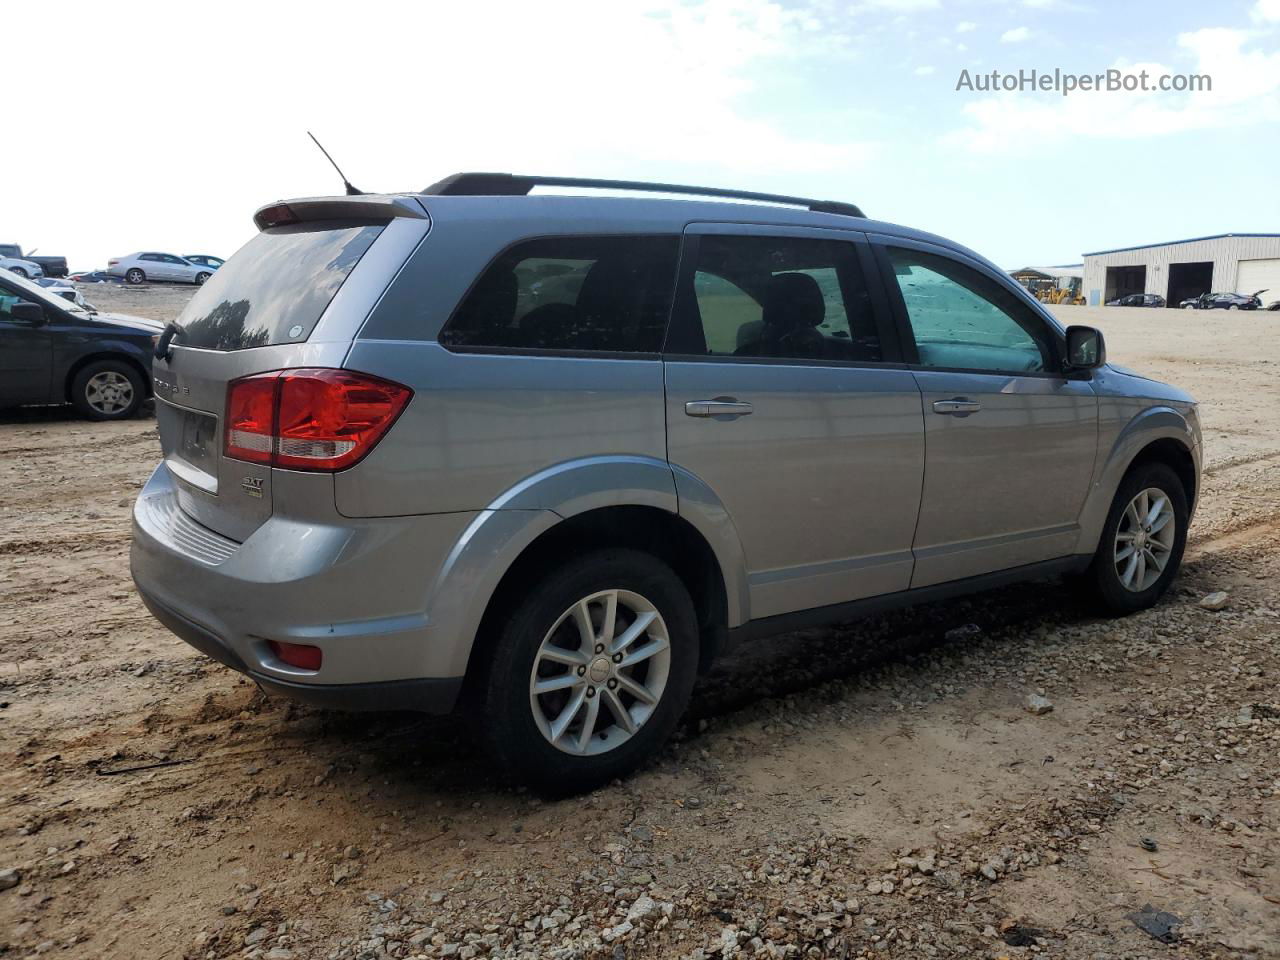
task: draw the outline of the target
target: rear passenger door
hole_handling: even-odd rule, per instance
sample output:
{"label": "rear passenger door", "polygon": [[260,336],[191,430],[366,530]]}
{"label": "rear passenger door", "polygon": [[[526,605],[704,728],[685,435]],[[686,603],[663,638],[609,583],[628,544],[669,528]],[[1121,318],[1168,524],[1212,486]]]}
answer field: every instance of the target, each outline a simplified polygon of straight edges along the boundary
{"label": "rear passenger door", "polygon": [[690,227],[686,234],[674,311],[665,349],[668,456],[683,500],[705,484],[727,510],[741,540],[747,567],[752,620],[906,589],[912,573],[911,543],[919,504],[924,455],[920,396],[911,373],[902,364],[868,246],[862,234],[815,229],[706,224]]}
{"label": "rear passenger door", "polygon": [[1064,374],[1059,332],[1012,288],[979,265],[941,247],[895,238],[876,239],[882,268],[922,395],[927,457],[920,513],[914,544],[916,563],[912,587],[921,587],[1068,556],[1078,543],[1078,517],[1090,484],[1097,447],[1097,399],[1089,381]]}
{"label": "rear passenger door", "polygon": [[148,280],[166,281],[172,279],[171,267],[165,262],[164,255],[156,253],[144,253],[138,258],[141,262],[140,266]]}

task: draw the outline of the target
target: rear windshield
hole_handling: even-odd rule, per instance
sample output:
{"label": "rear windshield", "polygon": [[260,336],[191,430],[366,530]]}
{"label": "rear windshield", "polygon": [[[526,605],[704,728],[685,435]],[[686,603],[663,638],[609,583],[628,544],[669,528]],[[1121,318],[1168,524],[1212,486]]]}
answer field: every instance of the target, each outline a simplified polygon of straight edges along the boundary
{"label": "rear windshield", "polygon": [[260,233],[228,260],[197,292],[178,321],[184,330],[177,340],[178,345],[228,351],[306,341],[323,312],[357,263],[381,233],[385,224],[315,222],[271,228]]}

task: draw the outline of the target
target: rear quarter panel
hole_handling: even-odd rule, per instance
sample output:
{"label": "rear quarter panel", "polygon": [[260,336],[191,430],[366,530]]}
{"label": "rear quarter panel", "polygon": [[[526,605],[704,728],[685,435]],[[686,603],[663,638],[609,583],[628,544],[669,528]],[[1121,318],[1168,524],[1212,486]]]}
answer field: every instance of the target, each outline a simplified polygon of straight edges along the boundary
{"label": "rear quarter panel", "polygon": [[[355,517],[404,515],[487,509],[519,485],[554,465],[589,458],[617,456],[666,461],[662,363],[654,359],[619,359],[454,353],[434,342],[358,340],[353,345],[345,366],[401,382],[414,390],[414,398],[389,433],[365,460],[336,477],[337,507],[342,514]],[[510,505],[524,509],[560,509],[573,492],[560,486],[537,485],[538,492]]]}

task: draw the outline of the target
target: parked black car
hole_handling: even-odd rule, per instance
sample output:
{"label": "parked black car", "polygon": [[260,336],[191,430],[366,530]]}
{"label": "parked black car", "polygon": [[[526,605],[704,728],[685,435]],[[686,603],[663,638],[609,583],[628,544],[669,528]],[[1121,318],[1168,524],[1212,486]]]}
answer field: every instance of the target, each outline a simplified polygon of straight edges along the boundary
{"label": "parked black car", "polygon": [[1203,294],[1199,297],[1183,300],[1180,305],[1184,309],[1232,309],[1253,310],[1261,308],[1262,304],[1260,295],[1267,290],[1263,289],[1247,295],[1238,293],[1224,292]]}
{"label": "parked black car", "polygon": [[1109,301],[1104,305],[1109,306],[1161,307],[1167,304],[1162,296],[1154,294],[1132,294]]}
{"label": "parked black car", "polygon": [[81,307],[13,274],[0,271],[0,408],[31,404],[71,403],[83,416],[96,420],[119,420],[132,416],[151,394],[150,369],[154,344],[164,328],[161,323],[136,317],[101,313]]}

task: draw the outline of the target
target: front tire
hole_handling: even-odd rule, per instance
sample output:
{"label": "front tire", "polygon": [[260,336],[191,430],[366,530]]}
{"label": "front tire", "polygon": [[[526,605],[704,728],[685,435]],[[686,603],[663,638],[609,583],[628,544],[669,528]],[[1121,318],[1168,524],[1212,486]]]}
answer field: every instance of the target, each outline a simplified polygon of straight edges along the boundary
{"label": "front tire", "polygon": [[28,279],[28,275],[25,269],[18,267],[10,268],[11,272],[24,279]]}
{"label": "front tire", "polygon": [[137,285],[145,282],[146,278],[145,273],[140,268],[131,268],[126,272],[125,277],[126,282],[132,285]]}
{"label": "front tire", "polygon": [[202,285],[211,277],[211,273],[207,272],[199,272],[195,278],[195,285]]}
{"label": "front tire", "polygon": [[479,709],[488,749],[499,769],[541,792],[558,796],[586,791],[632,772],[661,747],[674,729],[687,704],[697,674],[699,634],[693,603],[683,583],[668,566],[647,553],[626,549],[610,549],[591,553],[566,564],[533,585],[502,623],[485,672]]}
{"label": "front tire", "polygon": [[77,373],[72,384],[71,399],[74,406],[82,416],[94,421],[121,420],[134,416],[145,399],[145,388],[140,373],[126,361],[102,360],[87,365]]}
{"label": "front tire", "polygon": [[1189,513],[1186,492],[1177,474],[1164,463],[1148,463],[1131,470],[1120,485],[1107,518],[1097,550],[1085,578],[1095,598],[1107,613],[1126,615],[1153,606],[1166,591],[1177,574],[1185,548]]}

